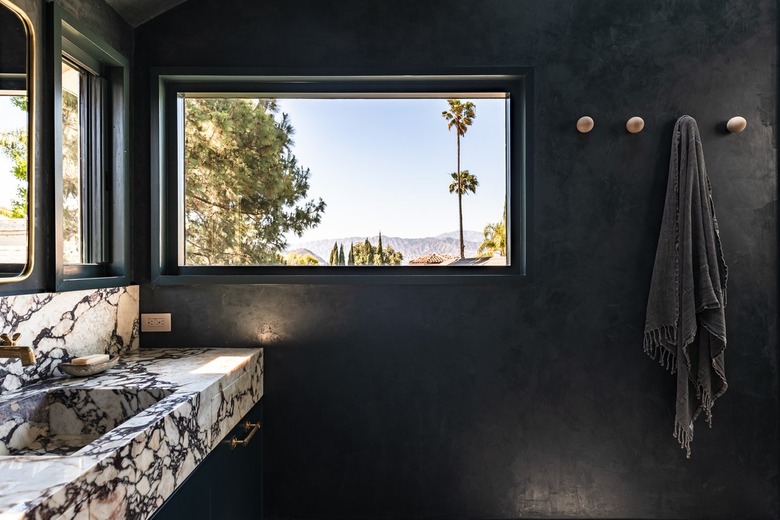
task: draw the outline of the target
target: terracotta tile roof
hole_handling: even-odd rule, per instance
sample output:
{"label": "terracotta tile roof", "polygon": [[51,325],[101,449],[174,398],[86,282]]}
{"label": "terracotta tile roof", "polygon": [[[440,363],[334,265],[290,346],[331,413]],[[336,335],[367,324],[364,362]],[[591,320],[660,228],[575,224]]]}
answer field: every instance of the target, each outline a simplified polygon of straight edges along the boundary
{"label": "terracotta tile roof", "polygon": [[457,257],[436,253],[432,253],[409,261],[409,265],[445,265],[455,261]]}

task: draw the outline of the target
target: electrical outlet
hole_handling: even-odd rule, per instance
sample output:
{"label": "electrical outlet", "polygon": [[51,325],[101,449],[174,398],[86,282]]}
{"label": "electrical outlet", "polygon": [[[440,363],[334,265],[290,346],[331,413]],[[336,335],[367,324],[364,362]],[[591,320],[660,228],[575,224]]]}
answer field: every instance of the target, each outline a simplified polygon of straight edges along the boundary
{"label": "electrical outlet", "polygon": [[171,332],[171,313],[146,313],[141,315],[141,332]]}

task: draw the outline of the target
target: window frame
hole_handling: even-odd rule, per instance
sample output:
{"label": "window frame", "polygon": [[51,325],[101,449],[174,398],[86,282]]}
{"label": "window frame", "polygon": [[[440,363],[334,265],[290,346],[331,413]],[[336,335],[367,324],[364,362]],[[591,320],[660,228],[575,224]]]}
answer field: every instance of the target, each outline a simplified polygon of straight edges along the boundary
{"label": "window frame", "polygon": [[22,94],[27,98],[28,107],[27,116],[27,186],[26,251],[26,259],[24,263],[0,263],[0,296],[26,291],[18,286],[29,284],[36,267],[36,245],[38,238],[36,227],[40,218],[36,209],[36,201],[39,178],[37,170],[38,154],[36,134],[39,122],[37,117],[39,80],[37,72],[38,58],[38,40],[29,16],[22,8],[7,0],[0,0],[0,8],[5,8],[18,17],[25,33],[26,55],[24,61],[25,73],[18,72],[19,76],[1,81],[0,90],[1,95],[15,96]]}
{"label": "window frame", "polygon": [[[530,192],[532,161],[530,150],[533,137],[532,120],[528,107],[532,106],[533,92],[532,68],[515,68],[461,69],[419,73],[394,73],[282,71],[235,71],[191,69],[152,69],[152,107],[152,283],[164,285],[178,285],[220,283],[280,284],[457,284],[516,281],[528,278],[529,234],[531,229]],[[509,225],[508,250],[510,266],[453,266],[431,267],[399,266],[200,266],[179,266],[181,244],[179,211],[183,200],[183,190],[179,183],[182,165],[179,152],[181,146],[179,128],[182,117],[179,100],[180,93],[255,95],[322,93],[366,93],[394,95],[409,93],[480,93],[509,92],[507,139],[507,220]]]}
{"label": "window frame", "polygon": [[[54,167],[55,171],[54,194],[54,269],[56,291],[62,291],[123,286],[131,283],[129,272],[131,264],[129,209],[129,156],[130,61],[55,4],[53,8],[54,144]],[[86,254],[89,262],[79,263],[64,263],[63,224],[62,95],[62,64],[64,59],[76,65],[88,73],[90,96],[85,102],[86,113],[81,119],[89,124],[80,130],[87,141],[81,143],[86,166],[81,179],[88,179],[87,186],[80,186],[83,222],[82,255]]]}

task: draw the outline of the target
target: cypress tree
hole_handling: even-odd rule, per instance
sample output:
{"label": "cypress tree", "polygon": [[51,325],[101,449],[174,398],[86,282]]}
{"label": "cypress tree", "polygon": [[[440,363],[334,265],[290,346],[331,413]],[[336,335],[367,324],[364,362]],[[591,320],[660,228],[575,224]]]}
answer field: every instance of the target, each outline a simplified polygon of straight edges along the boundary
{"label": "cypress tree", "polygon": [[329,264],[332,265],[338,265],[338,248],[337,243],[334,242],[334,245],[331,251],[329,259]]}
{"label": "cypress tree", "polygon": [[379,265],[384,265],[386,264],[386,260],[384,254],[383,248],[381,231],[380,230],[379,234],[377,250],[377,261]]}
{"label": "cypress tree", "polygon": [[354,250],[354,243],[351,243],[348,258],[347,264],[350,265],[355,265]]}
{"label": "cypress tree", "polygon": [[345,258],[344,253],[343,244],[339,244],[338,261],[338,265],[345,265]]}
{"label": "cypress tree", "polygon": [[373,259],[373,247],[367,237],[364,244],[367,258],[366,265],[372,265],[374,264]]}

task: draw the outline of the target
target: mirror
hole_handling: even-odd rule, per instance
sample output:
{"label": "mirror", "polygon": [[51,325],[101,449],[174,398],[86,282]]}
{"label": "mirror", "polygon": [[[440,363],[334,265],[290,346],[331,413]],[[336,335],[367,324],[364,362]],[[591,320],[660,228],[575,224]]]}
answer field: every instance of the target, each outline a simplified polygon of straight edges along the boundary
{"label": "mirror", "polygon": [[18,7],[6,0],[0,0],[0,283],[19,281],[30,275],[33,263],[33,139],[33,92],[34,36],[30,20]]}

